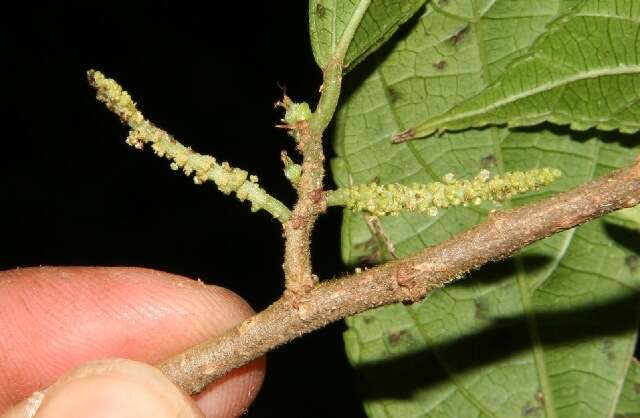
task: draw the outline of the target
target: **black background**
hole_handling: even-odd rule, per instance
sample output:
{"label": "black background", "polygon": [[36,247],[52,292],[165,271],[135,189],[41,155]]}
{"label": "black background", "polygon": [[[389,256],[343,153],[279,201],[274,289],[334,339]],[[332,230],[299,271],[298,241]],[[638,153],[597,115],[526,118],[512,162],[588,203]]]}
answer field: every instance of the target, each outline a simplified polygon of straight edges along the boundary
{"label": "black background", "polygon": [[[2,35],[5,42],[2,112],[6,118],[2,142],[4,150],[0,171],[2,182],[3,251],[0,269],[38,265],[73,265],[142,266],[194,277],[234,290],[259,311],[278,298],[283,290],[281,228],[265,211],[252,215],[247,204],[221,194],[211,185],[195,186],[190,178],[170,170],[167,162],[149,151],[139,152],[125,144],[127,129],[95,99],[86,82],[85,70],[94,68],[119,81],[133,96],[147,117],[199,152],[208,153],[259,176],[261,186],[291,205],[296,195],[283,176],[279,156],[283,148],[293,154],[292,141],[274,126],[282,115],[272,106],[282,95],[281,85],[293,99],[315,102],[321,79],[309,46],[306,0],[269,2],[208,2],[207,6],[184,2],[86,3],[61,2],[49,7],[33,6],[3,14]],[[364,416],[342,345],[343,323],[337,323],[269,354],[265,384],[247,416],[327,417]],[[322,278],[343,272],[339,249],[340,211],[332,211],[320,219],[314,235],[314,266]]]}

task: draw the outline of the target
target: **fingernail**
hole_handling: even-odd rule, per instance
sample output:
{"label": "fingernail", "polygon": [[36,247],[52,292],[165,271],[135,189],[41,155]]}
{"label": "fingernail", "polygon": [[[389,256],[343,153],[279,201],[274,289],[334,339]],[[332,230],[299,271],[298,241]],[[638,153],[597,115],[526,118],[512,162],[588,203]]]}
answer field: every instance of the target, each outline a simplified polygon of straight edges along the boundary
{"label": "fingernail", "polygon": [[46,390],[42,390],[44,391],[39,391],[35,392],[26,400],[25,413],[28,418],[33,418],[37,412],[45,396]]}

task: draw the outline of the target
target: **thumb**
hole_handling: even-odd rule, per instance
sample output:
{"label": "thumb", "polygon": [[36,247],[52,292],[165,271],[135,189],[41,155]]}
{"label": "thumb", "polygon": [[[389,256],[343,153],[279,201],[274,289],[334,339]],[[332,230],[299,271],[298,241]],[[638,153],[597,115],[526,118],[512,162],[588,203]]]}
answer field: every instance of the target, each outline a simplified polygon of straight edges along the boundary
{"label": "thumb", "polygon": [[88,362],[72,370],[64,375],[44,392],[38,392],[9,411],[2,418],[121,418],[146,417],[169,418],[199,418],[204,416],[190,398],[169,380],[157,369],[147,364],[125,359],[109,359]]}

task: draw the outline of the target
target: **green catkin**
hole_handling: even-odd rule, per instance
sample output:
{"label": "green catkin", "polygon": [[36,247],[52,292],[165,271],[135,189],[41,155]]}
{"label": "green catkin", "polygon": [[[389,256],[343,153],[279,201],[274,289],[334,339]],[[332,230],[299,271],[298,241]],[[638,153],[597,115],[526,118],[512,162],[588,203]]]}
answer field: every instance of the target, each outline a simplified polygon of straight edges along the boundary
{"label": "green catkin", "polygon": [[414,212],[427,213],[432,216],[436,216],[439,210],[454,206],[480,205],[483,201],[500,201],[511,198],[515,195],[532,191],[549,184],[561,176],[560,170],[552,168],[542,168],[521,172],[510,172],[492,177],[488,170],[483,170],[474,178],[470,180],[456,180],[452,173],[443,177],[443,181],[424,184],[414,183],[409,185],[399,184],[392,184],[380,185],[375,183],[359,185],[327,192],[327,205],[332,206],[344,206],[355,211],[367,211],[377,216],[395,215],[404,210]]}
{"label": "green catkin", "polygon": [[215,158],[197,153],[181,144],[166,132],[146,120],[129,94],[115,81],[105,77],[101,72],[90,70],[88,74],[89,81],[96,90],[98,100],[104,103],[108,109],[117,114],[123,122],[131,128],[126,143],[138,149],[143,149],[145,144],[150,144],[154,152],[159,156],[169,159],[171,170],[181,170],[188,176],[193,175],[194,184],[201,184],[207,181],[212,181],[222,193],[227,194],[234,192],[240,201],[249,200],[253,211],[264,209],[281,221],[285,221],[290,215],[290,210],[280,202],[269,195],[257,184],[257,177],[252,175],[241,169],[232,167],[226,162],[218,163]]}

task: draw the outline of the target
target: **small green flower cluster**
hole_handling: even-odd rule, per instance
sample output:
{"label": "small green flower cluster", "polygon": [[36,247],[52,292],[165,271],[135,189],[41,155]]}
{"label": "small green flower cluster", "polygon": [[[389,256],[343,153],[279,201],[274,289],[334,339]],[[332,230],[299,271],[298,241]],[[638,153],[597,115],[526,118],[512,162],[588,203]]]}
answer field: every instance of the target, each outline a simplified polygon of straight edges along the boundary
{"label": "small green flower cluster", "polygon": [[344,206],[355,211],[367,211],[377,216],[396,215],[402,210],[414,212],[425,212],[432,216],[437,216],[439,208],[447,208],[451,206],[459,206],[478,205],[484,201],[499,201],[510,198],[514,195],[531,191],[547,185],[561,176],[561,172],[553,168],[541,168],[522,172],[510,172],[492,177],[488,170],[482,170],[473,180],[456,180],[453,174],[447,174],[442,181],[425,184],[414,183],[409,185],[397,184],[380,185],[375,183],[359,185],[328,192],[327,197],[327,205],[332,206]]}
{"label": "small green flower cluster", "polygon": [[298,103],[289,101],[286,106],[286,111],[284,117],[282,121],[288,124],[293,124],[307,120],[312,116],[312,113],[309,104],[305,102]]}
{"label": "small green flower cluster", "polygon": [[302,173],[302,169],[301,165],[294,163],[292,159],[287,155],[286,151],[282,151],[281,155],[281,159],[284,165],[284,173],[286,178],[295,186],[299,181],[300,177]]}
{"label": "small green flower cluster", "polygon": [[126,123],[133,128],[144,121],[144,116],[137,108],[135,103],[131,97],[118,83],[111,79],[105,77],[101,72],[93,70],[89,70],[87,74],[90,84],[96,89],[97,95],[97,99],[105,104],[109,110],[118,115],[122,121]]}

